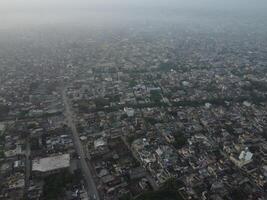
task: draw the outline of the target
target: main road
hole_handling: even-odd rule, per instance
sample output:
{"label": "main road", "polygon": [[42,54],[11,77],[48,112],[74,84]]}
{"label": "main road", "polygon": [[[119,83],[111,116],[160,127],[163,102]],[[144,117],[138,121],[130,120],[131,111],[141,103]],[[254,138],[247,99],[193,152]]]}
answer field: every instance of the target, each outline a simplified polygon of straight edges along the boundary
{"label": "main road", "polygon": [[30,186],[30,182],[31,168],[31,152],[30,143],[30,139],[29,137],[31,136],[27,136],[26,141],[25,159],[25,195],[26,195]]}
{"label": "main road", "polygon": [[66,90],[65,88],[62,92],[62,96],[65,108],[65,116],[67,120],[68,124],[68,125],[71,129],[72,132],[74,145],[77,153],[79,157],[82,173],[83,173],[85,181],[86,181],[87,191],[90,198],[90,199],[95,200],[100,200],[100,198],[91,172],[86,161],[86,155],[84,151],[83,145],[81,143],[77,129],[74,121],[73,118],[74,115],[69,102],[68,98],[66,94]]}

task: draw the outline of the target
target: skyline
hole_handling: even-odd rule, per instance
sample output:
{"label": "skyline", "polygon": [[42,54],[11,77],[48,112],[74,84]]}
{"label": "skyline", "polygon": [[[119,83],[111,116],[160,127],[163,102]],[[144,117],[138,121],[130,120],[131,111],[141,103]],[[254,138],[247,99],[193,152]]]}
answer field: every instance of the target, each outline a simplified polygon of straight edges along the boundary
{"label": "skyline", "polygon": [[41,0],[28,0],[24,1],[20,0],[0,0],[0,15],[1,29],[6,29],[13,28],[17,26],[35,26],[39,24],[45,25],[58,24],[70,24],[83,22],[84,24],[89,23],[103,23],[103,21],[107,21],[111,24],[121,19],[128,19],[129,23],[133,20],[140,21],[151,18],[154,19],[160,19],[165,18],[170,21],[175,18],[184,17],[190,19],[192,19],[200,17],[204,19],[213,20],[217,18],[224,19],[226,23],[229,18],[237,19],[247,21],[254,19],[264,20],[267,15],[265,11],[267,8],[267,2],[263,0],[259,0],[253,3],[249,0],[236,0],[232,1],[228,0],[224,1],[214,0],[200,0],[196,2],[192,0],[187,1],[183,0],[169,0],[165,1],[161,0],[154,1],[150,0],[140,1],[142,0],[130,0],[126,1],[118,0],[97,0],[90,1],[88,0],[53,0],[55,1],[49,0],[45,1]]}

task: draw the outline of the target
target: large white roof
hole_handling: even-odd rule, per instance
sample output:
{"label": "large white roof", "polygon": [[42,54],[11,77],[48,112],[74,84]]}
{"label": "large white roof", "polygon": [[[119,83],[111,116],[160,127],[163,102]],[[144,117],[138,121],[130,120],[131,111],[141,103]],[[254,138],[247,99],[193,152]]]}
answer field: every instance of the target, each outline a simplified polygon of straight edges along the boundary
{"label": "large white roof", "polygon": [[5,129],[5,124],[1,123],[0,124],[0,132],[4,131]]}
{"label": "large white roof", "polygon": [[41,158],[42,159],[37,159],[33,160],[32,169],[33,171],[46,172],[52,171],[54,170],[66,168],[70,166],[70,155],[68,154],[63,154],[61,155],[56,156]]}

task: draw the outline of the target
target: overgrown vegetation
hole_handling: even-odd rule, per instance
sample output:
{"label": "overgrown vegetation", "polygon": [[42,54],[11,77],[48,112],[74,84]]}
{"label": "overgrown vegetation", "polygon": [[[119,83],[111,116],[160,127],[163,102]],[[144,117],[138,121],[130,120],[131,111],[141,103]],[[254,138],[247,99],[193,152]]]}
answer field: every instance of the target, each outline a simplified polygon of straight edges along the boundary
{"label": "overgrown vegetation", "polygon": [[154,125],[160,122],[156,119],[152,117],[147,117],[143,119],[146,121],[144,122],[151,124],[152,125]]}
{"label": "overgrown vegetation", "polygon": [[175,69],[178,67],[176,65],[170,62],[165,62],[167,63],[161,63],[158,69],[159,71],[163,71],[166,72],[172,70],[170,69]]}
{"label": "overgrown vegetation", "polygon": [[181,133],[177,133],[174,135],[175,141],[175,143],[173,144],[176,149],[179,149],[183,147],[187,142],[187,140],[185,136]]}
{"label": "overgrown vegetation", "polygon": [[131,145],[134,141],[136,138],[135,136],[131,135],[129,136],[128,136],[126,140],[127,140],[128,144],[130,144]]}
{"label": "overgrown vegetation", "polygon": [[134,80],[130,80],[129,83],[129,87],[135,87],[138,83]]}
{"label": "overgrown vegetation", "polygon": [[4,150],[0,149],[0,159],[5,157],[4,152]]}
{"label": "overgrown vegetation", "polygon": [[109,101],[107,99],[100,97],[98,99],[97,97],[94,101],[96,105],[97,108],[103,108],[108,105],[109,105]]}
{"label": "overgrown vegetation", "polygon": [[70,184],[74,184],[75,182],[79,183],[79,175],[77,174],[72,174],[67,170],[66,170],[61,173],[55,175],[51,175],[45,178],[44,181],[45,182],[44,184],[43,199],[50,200],[60,200],[64,194],[64,189],[68,187]]}
{"label": "overgrown vegetation", "polygon": [[157,90],[154,90],[150,92],[150,98],[151,102],[160,103],[162,99],[162,97],[161,92]]}
{"label": "overgrown vegetation", "polygon": [[0,158],[4,158],[5,157],[4,152],[4,148],[5,138],[4,134],[0,132]]}
{"label": "overgrown vegetation", "polygon": [[0,104],[0,118],[3,118],[8,115],[9,111],[9,106]]}

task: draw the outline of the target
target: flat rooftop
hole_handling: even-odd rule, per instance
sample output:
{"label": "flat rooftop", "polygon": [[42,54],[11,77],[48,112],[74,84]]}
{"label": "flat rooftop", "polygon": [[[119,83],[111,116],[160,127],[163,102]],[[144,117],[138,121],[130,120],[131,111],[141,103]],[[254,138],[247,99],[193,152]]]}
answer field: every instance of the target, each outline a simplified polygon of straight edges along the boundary
{"label": "flat rooftop", "polygon": [[32,171],[47,172],[59,169],[68,168],[70,165],[70,154],[64,154],[60,155],[54,156],[42,158],[33,160],[32,169]]}

